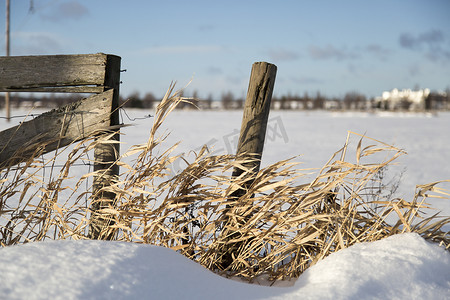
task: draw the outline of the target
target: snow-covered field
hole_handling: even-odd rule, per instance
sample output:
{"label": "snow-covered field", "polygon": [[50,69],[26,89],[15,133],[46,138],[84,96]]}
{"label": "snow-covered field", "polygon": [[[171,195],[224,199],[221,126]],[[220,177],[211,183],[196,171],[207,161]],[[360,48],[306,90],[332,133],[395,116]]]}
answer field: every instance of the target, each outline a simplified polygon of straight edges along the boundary
{"label": "snow-covered field", "polygon": [[238,299],[246,300],[257,299],[403,299],[450,299],[450,254],[437,246],[429,244],[415,234],[403,234],[369,244],[359,244],[331,255],[306,271],[291,287],[272,287],[252,285],[227,279],[214,274],[192,261],[169,249],[154,246],[115,242],[89,241],[50,241],[14,246],[0,250],[0,299],[174,299],[215,299],[219,300]]}
{"label": "snow-covered field", "polygon": [[[404,234],[370,244],[360,244],[333,254],[308,270],[290,287],[264,287],[245,284],[220,277],[170,250],[144,245],[91,241],[68,241],[35,243],[7,248],[0,250],[0,299],[7,299],[450,299],[450,254],[437,246],[429,244],[415,234]],[[300,154],[296,161],[303,161],[303,168],[320,168],[345,142],[348,130],[363,134],[406,150],[409,154],[398,159],[399,165],[387,171],[392,175],[403,170],[398,195],[410,199],[414,192],[415,185],[450,178],[450,113],[440,113],[436,116],[425,114],[387,114],[273,111],[270,116],[267,140],[263,156],[263,165]],[[235,149],[242,116],[241,111],[175,111],[164,124],[165,128],[172,131],[167,144],[181,140],[179,153],[197,149],[205,143],[214,147],[214,151],[231,154]],[[134,126],[123,129],[123,148],[146,141],[153,118],[133,121]],[[431,203],[446,215],[450,215],[450,201],[437,199]],[[141,117],[154,112],[138,110],[128,110],[130,117]],[[20,118],[8,123],[0,119],[0,130],[18,123]],[[13,115],[25,113],[13,111]],[[132,123],[125,118],[124,123]],[[450,189],[448,184],[441,186]]]}
{"label": "snow-covered field", "polygon": [[[388,174],[392,177],[401,175],[401,182],[396,196],[411,200],[417,184],[423,184],[441,180],[450,179],[450,112],[443,112],[436,115],[420,113],[348,113],[273,111],[270,113],[263,157],[263,166],[284,159],[300,155],[295,161],[302,162],[301,168],[321,168],[335,152],[344,145],[349,130],[378,140],[405,150],[408,154],[396,159],[397,165],[388,169]],[[167,141],[170,145],[181,140],[182,142],[178,149],[180,153],[198,149],[204,144],[212,145],[216,153],[235,153],[242,117],[242,111],[174,111],[165,122],[165,129],[172,132]],[[135,121],[136,126],[124,128],[125,135],[122,141],[144,142],[153,119]],[[432,202],[433,207],[450,215],[450,201],[437,200]],[[130,117],[140,117],[150,112],[135,110],[129,112]],[[443,183],[442,187],[450,190],[450,183]],[[128,123],[126,117],[123,122]]]}

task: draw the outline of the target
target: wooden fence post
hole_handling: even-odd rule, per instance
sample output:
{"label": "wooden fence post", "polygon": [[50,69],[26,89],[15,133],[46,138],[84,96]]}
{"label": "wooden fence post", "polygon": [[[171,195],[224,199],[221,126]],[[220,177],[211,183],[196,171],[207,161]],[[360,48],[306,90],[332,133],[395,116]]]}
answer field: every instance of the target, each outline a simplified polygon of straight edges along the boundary
{"label": "wooden fence post", "polygon": [[[235,201],[240,197],[244,195],[254,180],[254,177],[259,170],[264,144],[267,125],[277,68],[275,65],[265,62],[257,62],[253,64],[250,79],[247,96],[244,106],[244,111],[237,151],[237,157],[244,159],[249,159],[249,161],[242,164],[243,168],[239,167],[235,167],[232,174],[234,178],[241,176],[244,172],[241,187],[232,193],[229,198],[230,202]],[[227,245],[224,253],[221,253],[221,260],[220,264],[222,269],[228,268],[233,262],[233,256],[237,257],[240,250],[245,242],[241,241]],[[239,232],[226,232],[225,234],[230,235],[225,239],[239,239]],[[230,204],[227,209],[232,209]]]}
{"label": "wooden fence post", "polygon": [[[0,168],[7,167],[25,160],[32,155],[39,145],[39,141],[43,142],[52,139],[43,153],[55,150],[57,146],[66,145],[72,141],[83,139],[87,133],[96,129],[82,127],[84,125],[89,127],[97,120],[97,129],[113,133],[112,139],[103,143],[99,142],[94,151],[94,170],[96,174],[93,180],[93,200],[91,204],[91,217],[88,236],[93,239],[113,239],[113,234],[109,226],[113,224],[110,217],[101,210],[115,205],[115,194],[112,186],[118,181],[119,169],[117,162],[120,150],[119,145],[119,131],[120,125],[118,108],[119,103],[120,67],[121,57],[102,53],[82,55],[53,55],[31,56],[0,57],[0,92],[59,92],[82,93],[98,93],[98,97],[92,97],[88,100],[64,107],[70,111],[64,114],[69,116],[70,122],[63,122],[64,136],[55,135],[55,126],[57,130],[59,119],[52,115],[45,115],[31,122],[24,124],[23,128],[32,128],[34,133],[40,135],[29,141],[25,138],[31,135],[16,137],[19,127],[15,127],[0,133]],[[15,160],[7,160],[14,153],[21,155]],[[78,105],[84,107],[86,111],[75,111]],[[90,105],[97,100],[98,107],[93,109]],[[27,150],[19,149],[21,145],[28,145]],[[103,109],[107,111],[106,122]],[[59,138],[55,146],[53,140]],[[111,106],[106,109],[105,104]],[[97,119],[92,115],[97,114]],[[102,106],[101,112],[98,110]]]}
{"label": "wooden fence post", "polygon": [[[277,68],[275,65],[265,62],[257,62],[253,64],[250,79],[247,96],[244,106],[244,110],[243,117],[236,155],[241,158],[247,154],[252,161],[242,165],[251,171],[246,176],[251,177],[259,171],[264,144],[267,125]],[[233,172],[232,177],[238,177],[243,173],[244,169],[236,167]],[[238,197],[246,191],[241,189],[236,191],[233,196]],[[251,184],[251,178],[247,185]]]}
{"label": "wooden fence post", "polygon": [[[9,57],[10,55],[10,0],[6,0],[6,56]],[[7,122],[10,122],[11,113],[10,102],[10,93],[6,91],[5,96],[5,104],[6,116]]]}
{"label": "wooden fence post", "polygon": [[[119,174],[119,167],[117,163],[120,151],[120,136],[117,129],[116,134],[112,137],[111,142],[97,144],[94,151],[94,171],[98,173],[94,176],[93,189],[94,200],[91,204],[91,221],[89,231],[89,237],[92,239],[104,239],[109,240],[114,237],[114,233],[109,227],[115,223],[109,215],[101,212],[102,209],[114,207],[116,194],[108,188],[117,183]],[[120,75],[120,66],[121,58],[113,55],[108,55],[105,75],[104,90],[113,89],[113,97],[112,101],[110,125],[115,126],[119,125],[119,97]]]}

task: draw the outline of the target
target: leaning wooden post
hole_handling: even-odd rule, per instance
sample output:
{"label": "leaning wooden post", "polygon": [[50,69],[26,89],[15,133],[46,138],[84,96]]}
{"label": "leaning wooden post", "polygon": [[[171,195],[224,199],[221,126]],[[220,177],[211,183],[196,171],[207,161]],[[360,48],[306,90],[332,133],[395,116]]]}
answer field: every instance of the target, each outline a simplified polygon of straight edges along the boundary
{"label": "leaning wooden post", "polygon": [[[229,199],[231,204],[227,206],[227,211],[232,209],[232,202],[236,201],[245,194],[253,182],[256,174],[259,170],[261,161],[264,144],[267,125],[277,68],[275,65],[265,62],[257,62],[253,64],[250,79],[247,96],[244,106],[244,111],[237,151],[237,159],[249,160],[243,163],[241,167],[235,167],[232,174],[233,178],[243,177],[239,179],[241,188],[238,189],[231,194]],[[221,255],[220,268],[227,269],[233,262],[233,256],[237,257],[240,250],[245,243],[242,241],[228,244],[225,250]],[[234,229],[227,233],[226,224],[225,225],[225,234],[227,240],[234,239],[239,239],[239,233]],[[230,224],[232,228],[236,228],[236,224]]]}
{"label": "leaning wooden post", "polygon": [[[101,212],[102,209],[114,207],[116,194],[112,190],[107,188],[118,182],[119,168],[117,161],[119,157],[120,149],[119,143],[120,139],[119,130],[118,128],[115,135],[111,139],[105,143],[100,143],[95,146],[94,155],[94,170],[97,174],[94,176],[93,189],[94,200],[91,204],[91,216],[89,232],[90,239],[102,239],[109,240],[114,237],[114,231],[109,228],[114,222],[110,215]],[[110,123],[111,126],[116,126],[120,123],[118,110],[119,104],[120,68],[121,57],[112,55],[107,55],[104,90],[113,89],[113,93]]]}
{"label": "leaning wooden post", "polygon": [[[240,158],[248,157],[251,161],[243,164],[245,169],[237,167],[234,170],[232,176],[237,177],[241,175],[247,168],[249,171],[246,177],[252,178],[259,170],[264,144],[268,119],[277,68],[275,65],[265,62],[257,62],[253,64],[250,79],[247,96],[244,106],[244,110],[243,117],[236,155]],[[243,189],[238,190],[233,194],[238,197],[245,192],[245,185]],[[251,178],[247,184],[251,184]]]}
{"label": "leaning wooden post", "polygon": [[[10,56],[10,1],[6,0],[6,57]],[[5,96],[5,102],[6,118],[7,122],[10,122],[11,111],[10,104],[10,93],[6,91]]]}

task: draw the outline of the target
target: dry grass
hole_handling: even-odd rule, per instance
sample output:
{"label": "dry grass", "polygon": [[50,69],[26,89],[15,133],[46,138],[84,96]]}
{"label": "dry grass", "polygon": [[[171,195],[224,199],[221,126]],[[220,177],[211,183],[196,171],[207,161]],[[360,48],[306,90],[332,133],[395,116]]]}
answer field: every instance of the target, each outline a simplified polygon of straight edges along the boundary
{"label": "dry grass", "polygon": [[[236,275],[251,279],[263,273],[273,279],[298,277],[303,271],[331,253],[360,242],[370,242],[403,232],[417,232],[426,239],[450,248],[450,236],[441,228],[450,223],[450,217],[424,216],[421,210],[427,208],[426,199],[430,197],[448,197],[449,193],[438,188],[439,182],[417,186],[416,196],[410,201],[385,197],[382,192],[373,187],[379,183],[378,175],[399,156],[405,154],[402,150],[367,137],[350,132],[345,146],[334,154],[312,182],[299,184],[304,173],[291,158],[261,169],[255,176],[252,184],[237,200],[230,195],[248,179],[248,173],[232,179],[231,174],[234,167],[243,165],[248,158],[229,155],[210,155],[206,147],[194,154],[184,170],[173,177],[169,176],[172,163],[180,157],[172,154],[176,146],[164,147],[165,135],[158,135],[158,131],[167,116],[183,99],[172,85],[158,108],[147,143],[131,147],[124,155],[134,158],[132,165],[117,161],[123,171],[118,182],[108,189],[116,193],[116,206],[103,209],[98,212],[114,221],[111,226],[102,229],[104,236],[113,234],[115,240],[158,245],[169,247],[198,262],[207,268],[229,276]],[[71,183],[70,168],[81,161],[90,162],[89,153],[96,144],[108,141],[107,136],[97,139],[92,138],[73,145],[65,153],[61,151],[43,162],[38,150],[32,159],[16,168],[11,166],[3,170],[0,179],[0,243],[4,246],[46,239],[86,239],[91,218],[90,203],[94,197],[90,183],[95,173],[87,174]],[[47,172],[56,172],[54,164],[61,152],[65,154],[64,164],[57,173],[44,178],[40,175],[43,169]],[[232,265],[224,265],[223,260],[226,253],[233,255]],[[354,150],[349,145],[349,140],[356,137],[360,140]]]}

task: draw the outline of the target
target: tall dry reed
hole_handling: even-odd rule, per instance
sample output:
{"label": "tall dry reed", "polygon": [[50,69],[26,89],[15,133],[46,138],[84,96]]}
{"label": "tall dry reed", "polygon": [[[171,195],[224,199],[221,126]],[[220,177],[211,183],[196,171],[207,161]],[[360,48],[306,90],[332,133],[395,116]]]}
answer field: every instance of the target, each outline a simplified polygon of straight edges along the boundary
{"label": "tall dry reed", "polygon": [[[448,198],[449,193],[439,188],[439,182],[418,186],[414,198],[410,200],[388,197],[379,188],[380,174],[397,158],[405,153],[400,149],[350,131],[343,148],[336,152],[311,182],[301,183],[308,170],[302,170],[293,159],[283,160],[261,169],[252,179],[252,183],[238,199],[230,196],[248,180],[248,173],[233,179],[231,174],[234,167],[242,166],[248,158],[225,155],[211,155],[206,145],[188,161],[185,168],[174,176],[170,176],[173,162],[181,157],[173,154],[177,144],[165,148],[164,141],[167,136],[158,131],[169,113],[182,101],[186,101],[172,85],[157,108],[154,123],[146,143],[133,146],[121,156],[133,159],[130,165],[118,160],[122,172],[119,181],[107,189],[116,193],[115,205],[95,212],[111,219],[113,225],[103,228],[103,236],[114,236],[114,240],[157,245],[171,248],[210,269],[228,276],[239,276],[251,279],[264,273],[274,280],[297,277],[306,269],[328,255],[357,243],[375,241],[398,233],[416,232],[426,239],[449,249],[450,237],[443,227],[449,224],[450,218],[438,214],[427,216],[421,211],[428,207],[426,200],[430,197]],[[97,143],[108,142],[108,136],[104,135],[73,144],[64,151],[59,151],[52,157],[42,160],[39,148],[29,161],[18,166],[9,165],[0,172],[0,243],[5,246],[46,239],[87,239],[91,217],[90,202],[96,197],[92,193],[92,177],[99,174],[92,172],[74,180],[69,169],[81,163],[93,163],[90,154]],[[232,264],[223,264],[224,256],[227,252],[233,259]],[[57,169],[54,164],[63,153],[63,164]],[[358,138],[357,147],[351,147],[349,140]],[[48,176],[41,175],[44,170]]]}

